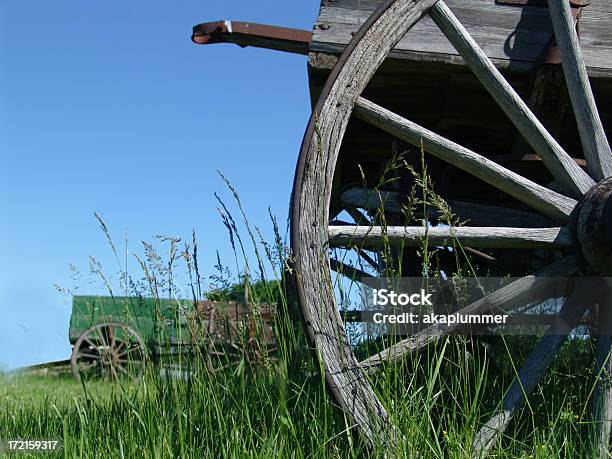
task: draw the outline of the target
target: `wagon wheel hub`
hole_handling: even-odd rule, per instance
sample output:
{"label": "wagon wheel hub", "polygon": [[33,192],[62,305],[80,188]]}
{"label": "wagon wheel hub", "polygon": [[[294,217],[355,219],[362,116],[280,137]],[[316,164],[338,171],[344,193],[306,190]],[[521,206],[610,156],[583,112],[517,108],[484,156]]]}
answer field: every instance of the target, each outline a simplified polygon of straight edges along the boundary
{"label": "wagon wheel hub", "polygon": [[591,188],[577,205],[574,216],[574,239],[579,258],[587,269],[598,275],[605,276],[612,276],[612,177],[608,177]]}
{"label": "wagon wheel hub", "polygon": [[116,360],[111,349],[104,349],[101,354],[101,361],[102,365],[107,366],[112,366],[115,364],[115,360]]}

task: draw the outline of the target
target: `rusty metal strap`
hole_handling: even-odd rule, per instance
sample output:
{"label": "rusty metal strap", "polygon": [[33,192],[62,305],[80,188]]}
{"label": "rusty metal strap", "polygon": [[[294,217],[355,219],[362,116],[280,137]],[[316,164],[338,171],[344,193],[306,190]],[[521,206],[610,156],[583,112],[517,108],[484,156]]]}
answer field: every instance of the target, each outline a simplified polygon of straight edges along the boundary
{"label": "rusty metal strap", "polygon": [[312,37],[312,32],[305,30],[287,28],[246,22],[224,20],[213,22],[203,23],[193,27],[192,41],[197,44],[234,43],[242,47],[250,46],[271,49],[300,54],[307,54]]}

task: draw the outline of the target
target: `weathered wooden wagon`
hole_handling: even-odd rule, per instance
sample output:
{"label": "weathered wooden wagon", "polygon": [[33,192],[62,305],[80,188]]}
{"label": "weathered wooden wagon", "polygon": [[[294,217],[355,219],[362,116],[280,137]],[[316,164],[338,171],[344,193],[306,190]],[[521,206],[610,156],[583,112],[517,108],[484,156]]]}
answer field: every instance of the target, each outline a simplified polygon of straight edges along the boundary
{"label": "weathered wooden wagon", "polygon": [[77,380],[103,377],[136,379],[141,377],[147,362],[162,363],[164,372],[181,371],[187,364],[204,362],[210,370],[216,371],[234,364],[242,358],[261,360],[269,358],[275,349],[275,340],[272,327],[274,308],[269,306],[256,306],[231,302],[175,300],[133,297],[74,296],[69,332],[69,340],[73,347],[71,363],[73,373]]}
{"label": "weathered wooden wagon", "polygon": [[[353,354],[334,293],[336,273],[355,278],[384,273],[393,264],[406,276],[421,274],[419,251],[426,236],[430,245],[443,246],[458,241],[477,268],[484,267],[499,275],[523,276],[518,280],[461,311],[509,310],[521,301],[540,300],[539,278],[612,275],[612,154],[606,136],[612,120],[612,2],[605,0],[323,0],[313,32],[228,21],[205,23],[194,27],[192,40],[200,45],[225,42],[306,54],[313,109],[299,156],[292,198],[292,244],[297,290],[308,334],[325,369],[327,383],[337,403],[352,416],[361,433],[370,441],[394,430],[386,409],[372,389],[366,374],[420,350],[457,327],[424,329],[360,363]],[[496,414],[477,435],[473,454],[485,455],[542,376],[563,341],[592,304],[585,292],[568,298],[518,375]],[[599,455],[606,456],[612,416],[612,363],[610,359],[612,302],[599,305],[598,367],[600,371],[593,412]],[[405,209],[419,191],[418,175],[424,175],[420,151],[427,155],[427,175],[463,225],[455,227],[442,219],[438,208]],[[334,255],[338,247],[354,251],[360,262],[348,264]],[[443,271],[453,273],[454,254],[440,261]],[[392,170],[398,152],[408,166],[401,171]],[[381,257],[380,246],[402,247]],[[394,436],[383,436],[391,446]],[[372,267],[367,273],[360,264]]]}

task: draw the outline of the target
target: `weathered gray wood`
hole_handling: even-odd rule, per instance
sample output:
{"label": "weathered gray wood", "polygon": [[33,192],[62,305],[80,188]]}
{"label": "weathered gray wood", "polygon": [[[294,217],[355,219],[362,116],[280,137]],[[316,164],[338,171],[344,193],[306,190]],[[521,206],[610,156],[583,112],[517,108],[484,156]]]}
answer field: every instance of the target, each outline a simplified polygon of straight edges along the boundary
{"label": "weathered gray wood", "polygon": [[431,16],[438,26],[464,59],[467,65],[473,72],[536,152],[540,155],[552,174],[572,196],[579,197],[586,193],[594,184],[593,180],[580,168],[549,133],[531,111],[525,103],[498,71],[444,2],[441,0],[434,5],[430,11]]}
{"label": "weathered gray wood", "polygon": [[342,192],[341,197],[341,202],[344,206],[351,207],[356,207],[372,211],[379,209],[390,213],[399,214],[403,214],[403,208],[399,192],[382,190],[376,190],[360,187],[352,187]]}
{"label": "weathered gray wood", "polygon": [[390,51],[402,37],[434,4],[436,0],[388,0],[364,25],[337,64],[311,117],[300,153],[292,198],[291,241],[295,264],[296,287],[309,338],[323,366],[326,381],[334,399],[350,417],[367,442],[391,446],[395,443],[396,431],[385,409],[377,397],[360,368],[350,347],[337,306],[329,270],[328,237],[329,208],[335,168],[342,141],[352,110],[354,102]]}
{"label": "weathered gray wood", "polygon": [[370,221],[356,208],[351,206],[347,206],[345,210],[347,211],[357,225],[369,225]]}
{"label": "weathered gray wood", "polygon": [[[545,13],[535,10],[528,25],[520,29],[515,40],[518,46],[512,46],[507,43],[507,39],[511,32],[515,31],[521,20],[520,9],[503,7],[490,3],[487,11],[492,17],[495,13],[496,23],[492,24],[477,19],[483,19],[484,4],[463,1],[451,1],[453,11],[490,58],[504,60],[513,59],[517,61],[535,62],[548,45],[552,31],[549,19]],[[317,41],[324,40],[328,42],[344,42],[367,18],[372,11],[352,10],[331,5],[321,9],[313,38]],[[414,26],[398,44],[395,49],[396,53],[401,50],[430,54],[439,53],[459,58],[456,51],[440,31],[430,17],[426,16]],[[523,46],[528,41],[531,46]],[[325,30],[321,29],[322,24]]]}
{"label": "weathered gray wood", "polygon": [[575,212],[576,241],[584,260],[597,275],[604,277],[612,277],[612,232],[610,226],[612,219],[612,177],[603,180],[590,190],[581,202]]}
{"label": "weathered gray wood", "polygon": [[611,450],[610,446],[612,427],[612,294],[610,285],[606,297],[607,303],[599,304],[598,330],[596,363],[597,373],[597,384],[593,396],[592,416],[593,420],[593,440],[595,457],[599,459],[608,458]]}
{"label": "weathered gray wood", "polygon": [[356,101],[354,114],[358,117],[418,147],[422,146],[424,150],[470,173],[514,197],[544,214],[561,222],[567,222],[577,202],[573,199],[567,197],[546,188],[513,172],[478,154],[451,141],[365,99],[361,97]]}
{"label": "weathered gray wood", "polygon": [[[464,315],[479,314],[493,310],[498,312],[510,311],[514,308],[533,302],[547,299],[552,292],[549,291],[551,283],[546,281],[547,278],[570,276],[578,272],[579,268],[576,258],[571,255],[531,275],[523,277],[462,309],[458,313]],[[382,365],[387,364],[399,363],[408,354],[420,351],[443,336],[456,332],[460,329],[461,325],[453,325],[447,326],[439,324],[435,324],[391,346],[361,362],[360,366],[367,372],[377,371]]]}
{"label": "weathered gray wood", "polygon": [[358,268],[349,265],[336,259],[330,258],[330,268],[334,271],[351,279],[355,280],[359,280],[365,278],[373,278],[374,276]]}
{"label": "weathered gray wood", "polygon": [[[471,226],[500,226],[529,228],[534,227],[546,227],[553,226],[552,221],[538,214],[521,210],[481,203],[455,200],[448,200],[447,203],[454,215]],[[380,191],[359,187],[352,187],[341,193],[341,202],[346,206],[353,206],[369,210],[384,209],[384,211],[401,215],[403,210],[402,194],[394,191]],[[427,211],[432,218],[438,216],[439,210],[430,207]]]}
{"label": "weathered gray wood", "polygon": [[548,4],[557,43],[560,51],[563,70],[578,127],[589,174],[597,181],[612,175],[612,153],[602,125],[588,78],[580,45],[569,3],[565,1],[549,0]]}
{"label": "weathered gray wood", "polygon": [[[491,0],[447,0],[448,5],[496,66],[501,69],[509,68],[515,71],[532,71],[549,43],[553,31],[547,9],[538,7],[497,5]],[[383,0],[335,0],[323,4],[310,47],[312,51],[340,54],[360,25]],[[610,78],[612,74],[612,64],[609,58],[612,53],[612,30],[609,26],[612,21],[612,4],[607,1],[595,1],[583,10],[581,16],[581,42],[589,76]],[[391,57],[405,60],[408,65],[412,61],[444,62],[450,64],[464,65],[463,60],[429,18],[425,17],[401,40],[391,53]],[[320,28],[325,23],[325,29]]]}
{"label": "weathered gray wood", "polygon": [[430,246],[453,246],[456,241],[463,245],[484,248],[566,248],[571,246],[572,242],[571,232],[568,227],[544,228],[475,227],[403,227],[389,226],[385,228],[378,226],[329,226],[329,247],[346,247],[354,245],[358,247],[384,247],[387,243],[389,247],[412,246],[421,246],[426,237]]}
{"label": "weathered gray wood", "polygon": [[473,457],[478,458],[485,457],[504,431],[513,416],[522,406],[525,400],[531,393],[553,360],[559,348],[579,322],[589,305],[589,299],[593,297],[593,293],[584,288],[577,288],[572,297],[566,301],[548,329],[525,362],[505,395],[500,407],[494,415],[479,431],[473,443]]}

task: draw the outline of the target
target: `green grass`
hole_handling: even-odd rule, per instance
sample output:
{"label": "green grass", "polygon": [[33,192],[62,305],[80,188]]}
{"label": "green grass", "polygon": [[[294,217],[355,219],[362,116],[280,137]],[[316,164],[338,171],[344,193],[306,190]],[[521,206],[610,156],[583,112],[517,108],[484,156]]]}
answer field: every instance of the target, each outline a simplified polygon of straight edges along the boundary
{"label": "green grass", "polygon": [[[474,435],[499,404],[523,360],[533,348],[536,337],[485,338],[474,341],[459,336],[440,340],[418,356],[413,356],[372,376],[371,383],[398,429],[397,446],[391,453],[378,444],[368,448],[356,434],[351,422],[335,404],[325,386],[324,377],[307,344],[295,305],[291,303],[283,282],[253,282],[253,279],[281,279],[289,258],[276,221],[273,217],[275,242],[265,243],[258,228],[250,228],[236,191],[231,186],[247,235],[243,241],[236,222],[221,199],[219,210],[235,255],[235,271],[233,275],[217,256],[217,275],[210,277],[210,287],[199,273],[196,236],[181,249],[177,238],[159,237],[159,242],[171,245],[166,259],[158,255],[153,244],[144,244],[144,256],[136,258],[143,272],[133,278],[111,238],[107,226],[99,219],[120,269],[116,277],[105,275],[99,262],[92,257],[89,272],[99,277],[101,288],[128,296],[141,295],[157,298],[186,297],[271,303],[278,305],[277,337],[278,361],[272,364],[248,365],[244,359],[221,373],[209,373],[202,364],[184,379],[161,378],[159,368],[151,364],[142,382],[128,386],[97,380],[81,386],[70,377],[5,376],[0,378],[0,439],[62,439],[64,457],[105,458],[125,457],[166,458],[186,457],[235,458],[250,457],[317,458],[412,457],[417,450],[422,458],[469,458]],[[513,418],[504,436],[489,456],[499,458],[580,458],[589,456],[588,427],[589,398],[594,384],[592,343],[577,340],[566,343],[525,407]],[[421,252],[424,275],[434,275],[434,257],[425,243]],[[439,206],[443,215],[448,211],[430,192],[428,205]],[[373,346],[361,343],[358,353],[373,352]],[[177,291],[178,280],[187,285],[186,292]],[[458,274],[471,269],[458,264]],[[247,262],[256,259],[254,268]]]}
{"label": "green grass", "polygon": [[[239,366],[218,375],[198,370],[186,379],[168,379],[151,370],[140,384],[127,386],[101,381],[82,386],[70,377],[15,376],[3,378],[0,383],[0,438],[62,439],[64,457],[340,457],[384,457],[383,448],[367,449],[351,431],[349,422],[333,404],[314,365],[307,359],[241,371]],[[500,398],[512,375],[508,368],[492,368],[492,359],[461,338],[447,340],[417,360],[386,371],[374,378],[373,383],[405,438],[399,440],[397,457],[410,457],[410,452],[417,448],[423,457],[468,458],[474,433]],[[577,342],[566,346],[530,403],[513,422],[492,457],[587,457],[587,425],[583,420],[591,374],[577,372],[591,352]]]}

